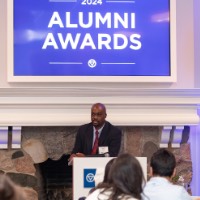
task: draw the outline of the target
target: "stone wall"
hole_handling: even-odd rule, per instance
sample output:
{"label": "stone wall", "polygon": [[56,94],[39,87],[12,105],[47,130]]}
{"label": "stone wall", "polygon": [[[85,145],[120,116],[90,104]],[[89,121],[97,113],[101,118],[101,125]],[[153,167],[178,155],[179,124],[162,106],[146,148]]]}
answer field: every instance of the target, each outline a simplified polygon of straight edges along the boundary
{"label": "stone wall", "polygon": [[[41,175],[36,165],[43,162],[49,158],[53,160],[57,160],[64,154],[70,154],[74,143],[77,130],[77,127],[22,127],[22,148],[17,150],[8,149],[6,150],[0,150],[0,173],[6,173],[18,184],[24,187],[31,200],[35,200],[39,198],[39,200],[43,199],[40,194],[40,189],[41,185],[40,178]],[[160,138],[161,138],[162,127],[142,127],[119,127],[123,133],[120,153],[128,152],[136,156],[146,156],[149,162],[151,156],[159,147]],[[189,135],[189,130],[184,128],[184,132],[181,147],[176,149],[171,149],[169,143],[169,149],[175,154],[177,161],[177,177],[182,176],[187,185],[190,184],[192,176],[192,165],[190,153],[190,145],[187,143]],[[59,191],[54,195],[57,200],[60,194]]]}

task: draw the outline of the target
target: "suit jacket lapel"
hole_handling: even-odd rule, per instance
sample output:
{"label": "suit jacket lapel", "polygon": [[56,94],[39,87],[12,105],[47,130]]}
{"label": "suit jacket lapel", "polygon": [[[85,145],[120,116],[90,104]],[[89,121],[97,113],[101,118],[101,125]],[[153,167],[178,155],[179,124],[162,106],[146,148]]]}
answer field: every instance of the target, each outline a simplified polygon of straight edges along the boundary
{"label": "suit jacket lapel", "polygon": [[101,146],[102,145],[104,140],[105,140],[106,136],[107,136],[108,124],[106,121],[105,124],[102,130],[99,140],[99,146]]}
{"label": "suit jacket lapel", "polygon": [[87,146],[88,152],[89,150],[90,154],[93,146],[93,125],[91,124],[88,129],[87,132],[87,139],[86,137]]}

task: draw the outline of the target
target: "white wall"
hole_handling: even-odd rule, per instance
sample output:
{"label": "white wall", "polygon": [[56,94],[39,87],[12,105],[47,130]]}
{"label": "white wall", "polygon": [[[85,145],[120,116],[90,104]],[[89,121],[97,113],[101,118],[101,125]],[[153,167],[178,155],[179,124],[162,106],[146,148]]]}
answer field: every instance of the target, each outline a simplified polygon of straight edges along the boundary
{"label": "white wall", "polygon": [[194,45],[194,58],[195,74],[195,85],[198,87],[200,87],[200,77],[199,79],[200,75],[200,20],[199,22],[200,16],[200,11],[199,13],[200,5],[200,1],[198,0],[194,0],[194,42],[195,40]]}
{"label": "white wall", "polygon": [[[195,85],[198,78],[195,76],[194,69],[194,45],[193,16],[193,1],[199,1],[197,0],[171,0],[173,1],[177,1],[177,59],[178,75],[178,79],[177,83],[169,84],[171,83],[153,83],[149,84],[145,83],[124,84],[120,84],[116,87],[147,88],[190,88],[194,88],[199,85]],[[68,83],[12,83],[8,83],[6,79],[6,38],[7,34],[6,29],[6,4],[7,0],[1,0],[0,3],[0,57],[0,67],[1,71],[0,76],[0,87],[47,87],[49,86],[54,87],[65,86],[63,87],[69,86],[73,85]],[[94,87],[105,87],[105,84],[101,83],[102,84],[96,84],[93,86],[89,84],[85,86]],[[74,86],[81,87],[84,85],[82,84],[73,84]],[[109,85],[112,86],[113,84]]]}
{"label": "white wall", "polygon": [[[193,178],[191,186],[193,194],[193,195],[200,196],[200,152],[200,124],[197,126],[192,126],[191,128],[190,135],[190,139],[189,139],[191,146],[191,150],[193,165]],[[195,83],[195,87],[200,87],[200,40],[200,20],[199,22],[200,16],[200,11],[199,13],[200,5],[200,1],[198,0],[194,0],[194,47],[194,66],[195,74],[194,79]],[[198,110],[198,114],[200,115],[200,110]]]}
{"label": "white wall", "polygon": [[196,126],[192,126],[190,132],[190,137],[189,141],[191,145],[191,154],[193,165],[193,174],[191,186],[193,195],[198,196],[200,196],[200,162],[200,158],[199,154],[200,150],[200,125]]}

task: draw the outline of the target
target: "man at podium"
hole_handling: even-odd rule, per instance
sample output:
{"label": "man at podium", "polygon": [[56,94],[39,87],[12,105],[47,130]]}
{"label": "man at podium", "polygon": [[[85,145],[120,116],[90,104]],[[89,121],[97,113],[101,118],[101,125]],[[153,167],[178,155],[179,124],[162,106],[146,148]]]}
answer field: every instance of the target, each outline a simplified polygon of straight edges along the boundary
{"label": "man at podium", "polygon": [[69,163],[71,163],[73,158],[74,157],[95,156],[100,156],[107,155],[111,157],[116,157],[118,154],[120,149],[121,141],[121,130],[114,126],[112,124],[105,120],[107,115],[105,105],[101,103],[97,103],[93,105],[92,104],[91,113],[91,122],[87,124],[81,125],[77,133],[75,143],[71,155],[69,159]]}

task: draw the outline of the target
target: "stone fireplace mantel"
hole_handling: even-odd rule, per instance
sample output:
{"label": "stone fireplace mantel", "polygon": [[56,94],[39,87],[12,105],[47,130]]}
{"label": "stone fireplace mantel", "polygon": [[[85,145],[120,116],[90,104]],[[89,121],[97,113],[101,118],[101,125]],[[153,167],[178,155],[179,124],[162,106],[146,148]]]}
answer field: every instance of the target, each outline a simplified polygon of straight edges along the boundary
{"label": "stone fireplace mantel", "polygon": [[104,103],[107,107],[107,111],[108,115],[107,120],[111,121],[113,124],[121,126],[145,126],[149,125],[162,126],[174,126],[194,125],[199,124],[199,117],[197,113],[200,103],[200,89],[143,89],[121,88],[80,88],[76,87],[72,88],[57,88],[0,88],[0,126],[76,126],[90,121],[90,109],[92,104],[98,102]]}

